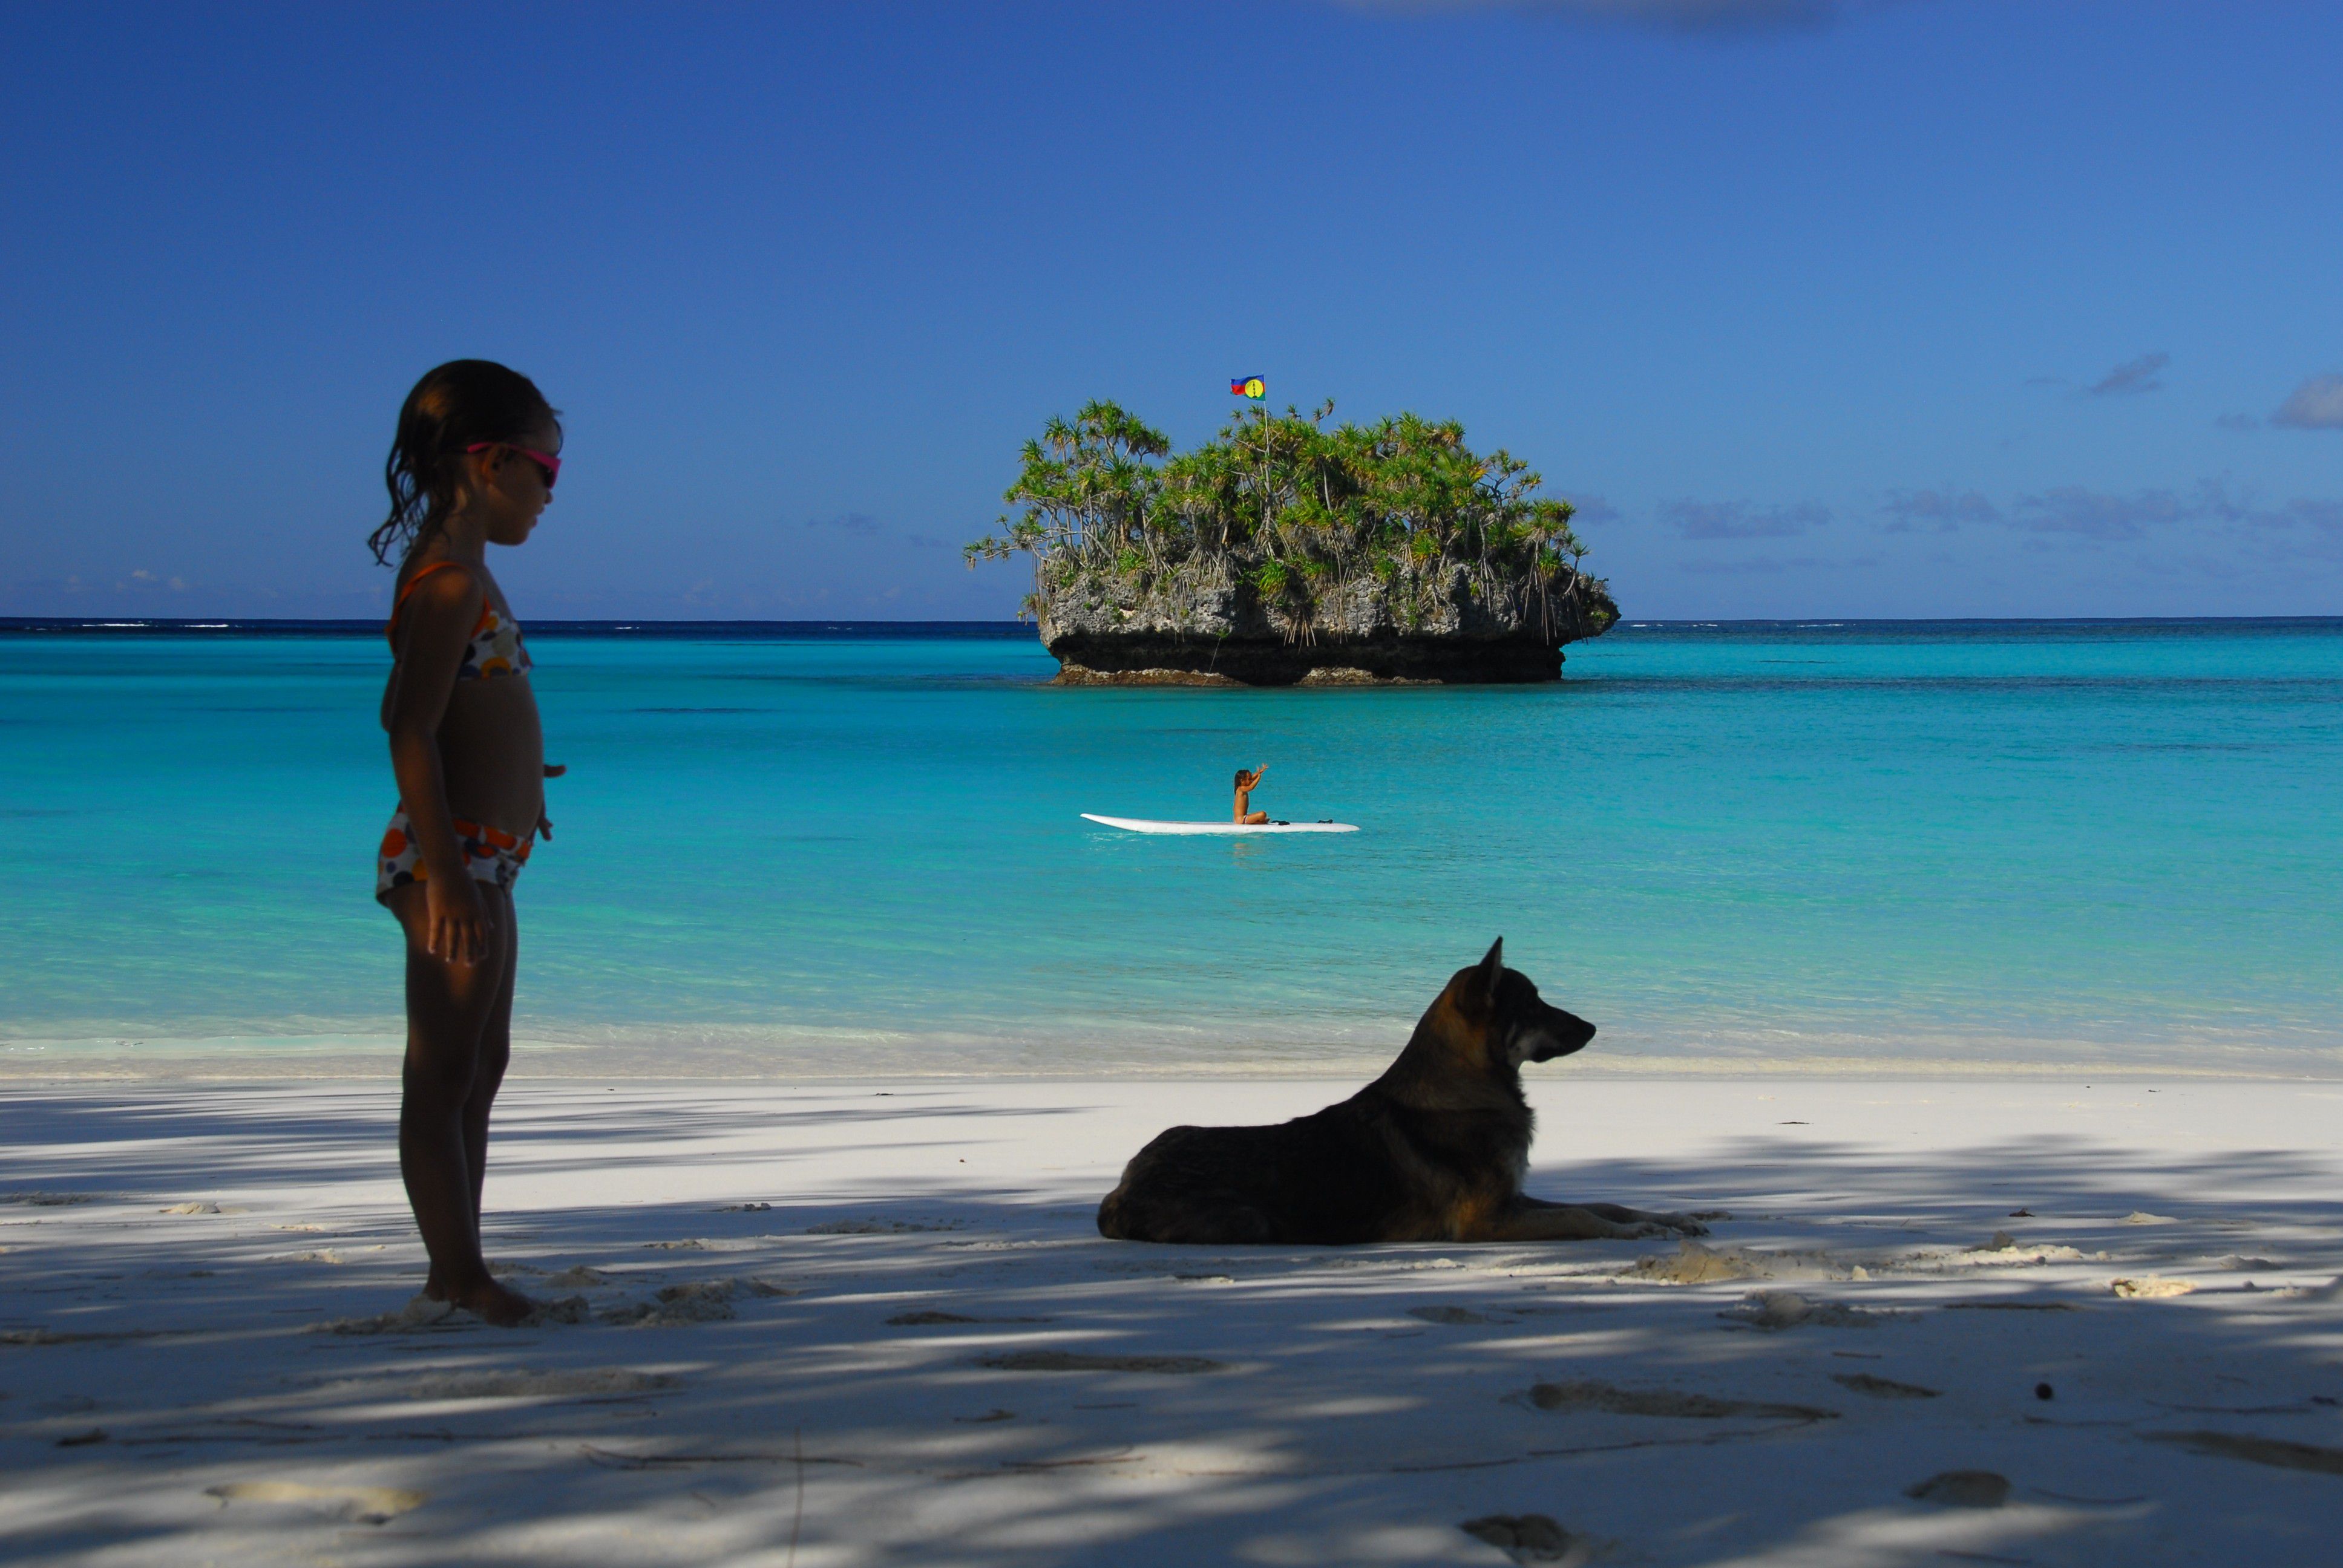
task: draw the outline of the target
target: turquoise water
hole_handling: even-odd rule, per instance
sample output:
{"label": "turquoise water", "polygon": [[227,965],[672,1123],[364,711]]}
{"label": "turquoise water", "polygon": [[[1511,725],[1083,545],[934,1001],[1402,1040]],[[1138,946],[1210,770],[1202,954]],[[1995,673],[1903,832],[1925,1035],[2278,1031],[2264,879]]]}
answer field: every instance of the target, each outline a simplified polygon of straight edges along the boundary
{"label": "turquoise water", "polygon": [[[955,1069],[1330,1064],[1386,1054],[1447,975],[1503,934],[1513,963],[1604,1030],[1595,1050],[1612,1064],[1831,1059],[2124,1062],[2257,1071],[2343,1069],[2343,623],[1629,628],[1571,650],[1564,682],[1543,689],[1278,691],[1057,689],[1040,646],[1021,638],[699,639],[533,633],[558,828],[519,886],[525,946],[518,1032],[684,1069],[699,1059]],[[0,1040],[273,1040],[397,1031],[395,928],[371,900],[371,853],[393,801],[375,709],[387,656],[369,638],[0,635]],[[1235,767],[1268,763],[1261,803],[1281,816],[1359,822],[1359,835],[1234,841],[1127,837],[1077,815],[1221,816]]]}

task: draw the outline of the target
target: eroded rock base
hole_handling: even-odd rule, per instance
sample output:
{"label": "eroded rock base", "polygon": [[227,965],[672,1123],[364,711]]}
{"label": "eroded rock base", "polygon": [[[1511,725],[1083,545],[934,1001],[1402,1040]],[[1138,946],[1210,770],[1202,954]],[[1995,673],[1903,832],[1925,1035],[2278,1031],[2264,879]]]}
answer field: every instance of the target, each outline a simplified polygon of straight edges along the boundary
{"label": "eroded rock base", "polygon": [[1559,679],[1563,658],[1559,645],[1527,638],[1456,639],[1399,638],[1287,643],[1281,640],[1190,639],[1144,634],[1119,639],[1071,633],[1049,642],[1049,649],[1061,663],[1058,682],[1068,685],[1334,686],[1528,683]]}

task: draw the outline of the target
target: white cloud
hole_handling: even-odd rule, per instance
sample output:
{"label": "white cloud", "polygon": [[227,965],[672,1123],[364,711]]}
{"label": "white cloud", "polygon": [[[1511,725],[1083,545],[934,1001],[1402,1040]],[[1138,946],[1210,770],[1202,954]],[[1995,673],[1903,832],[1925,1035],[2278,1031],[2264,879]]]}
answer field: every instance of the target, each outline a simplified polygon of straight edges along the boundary
{"label": "white cloud", "polygon": [[2090,396],[2105,396],[2143,393],[2161,389],[2163,385],[2157,376],[2171,359],[2168,354],[2156,350],[2113,367],[2100,379],[2086,389]]}
{"label": "white cloud", "polygon": [[1715,561],[1686,560],[1678,563],[1679,568],[1687,572],[1709,575],[1742,575],[1779,573],[1795,570],[1805,571],[1822,568],[1826,564],[1813,557],[1783,558],[1762,556],[1742,559]]}
{"label": "white cloud", "polygon": [[1825,508],[1810,503],[1789,507],[1755,508],[1745,501],[1708,502],[1680,500],[1664,504],[1659,510],[1664,520],[1685,539],[1722,539],[1792,537],[1828,522],[1832,514]]}
{"label": "white cloud", "polygon": [[2271,424],[2299,428],[2343,428],[2343,374],[2311,377],[2298,386],[2271,417]]}
{"label": "white cloud", "polygon": [[1892,519],[1882,528],[1885,533],[1913,532],[1924,527],[1937,533],[1951,533],[1968,522],[1999,522],[2003,516],[1989,499],[1975,490],[1956,491],[1948,488],[1891,492],[1882,509]]}
{"label": "white cloud", "polygon": [[2328,554],[2343,542],[2343,501],[2300,497],[2266,505],[2248,488],[2233,491],[2225,480],[2206,479],[2187,489],[2157,488],[2122,494],[2069,486],[2015,498],[2005,518],[2013,528],[2040,536],[2065,535],[2104,541],[2133,540],[2188,525],[2212,525],[2210,531],[2263,542],[2283,552]]}
{"label": "white cloud", "polygon": [[2192,494],[2166,489],[2143,490],[2127,495],[2097,491],[2079,486],[2058,487],[2037,495],[2021,496],[2012,505],[2008,520],[2011,527],[2038,534],[2066,534],[2106,540],[2139,538],[2151,528],[2177,523],[2211,518],[2236,519],[2244,512],[2216,482],[2205,481]]}

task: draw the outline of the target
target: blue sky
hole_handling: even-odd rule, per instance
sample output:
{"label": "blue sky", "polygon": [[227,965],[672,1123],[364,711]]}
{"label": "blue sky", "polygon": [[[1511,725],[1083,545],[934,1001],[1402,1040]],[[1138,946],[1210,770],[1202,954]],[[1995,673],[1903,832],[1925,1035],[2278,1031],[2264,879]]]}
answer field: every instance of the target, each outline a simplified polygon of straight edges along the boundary
{"label": "blue sky", "polygon": [[1117,398],[1187,445],[1226,417],[1231,375],[1263,374],[1277,402],[1461,417],[1473,443],[1508,447],[1582,508],[1582,530],[1630,617],[2343,614],[2343,118],[2334,112],[2343,9],[2329,5],[1757,0],[1261,4],[0,7],[0,614],[378,615],[387,587],[361,544],[384,507],[379,473],[398,401],[423,368],[463,354],[502,358],[535,377],[567,414],[569,464],[545,530],[497,565],[523,617],[961,618],[1013,614],[1025,568],[963,568],[956,548],[993,521],[1021,440],[1091,396]]}

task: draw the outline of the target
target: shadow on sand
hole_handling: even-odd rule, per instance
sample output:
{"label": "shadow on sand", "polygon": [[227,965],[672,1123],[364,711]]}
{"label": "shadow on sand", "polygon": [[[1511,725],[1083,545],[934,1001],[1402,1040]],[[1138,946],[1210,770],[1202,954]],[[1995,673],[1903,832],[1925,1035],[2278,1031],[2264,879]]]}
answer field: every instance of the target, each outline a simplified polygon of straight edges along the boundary
{"label": "shadow on sand", "polygon": [[[2342,1313],[2318,1288],[2343,1265],[2343,1211],[2328,1162],[2294,1151],[2128,1155],[2073,1138],[2009,1140],[1919,1159],[1851,1141],[1746,1139],[1690,1161],[1606,1160],[1599,1196],[1652,1206],[1733,1208],[1703,1252],[1654,1242],[1492,1248],[1186,1249],[1103,1241],[1091,1218],[1129,1132],[1161,1114],[1142,1094],[986,1110],[962,1091],[752,1089],[630,1099],[586,1089],[518,1091],[495,1155],[490,1252],[562,1320],[512,1332],[404,1308],[422,1272],[388,1159],[392,1097],[365,1089],[7,1096],[0,1164],[1,1540],[22,1563],[238,1561],[876,1563],[1864,1563],[2331,1561],[2343,1484],[2318,1456],[2343,1450]],[[1961,1507],[1929,1477],[1970,1470],[2006,1478],[2005,1501]],[[1534,1513],[1558,1521],[1559,1535],[1459,1526]],[[2193,1287],[2127,1299],[2114,1278]],[[1532,1183],[1564,1196],[1569,1171]]]}

